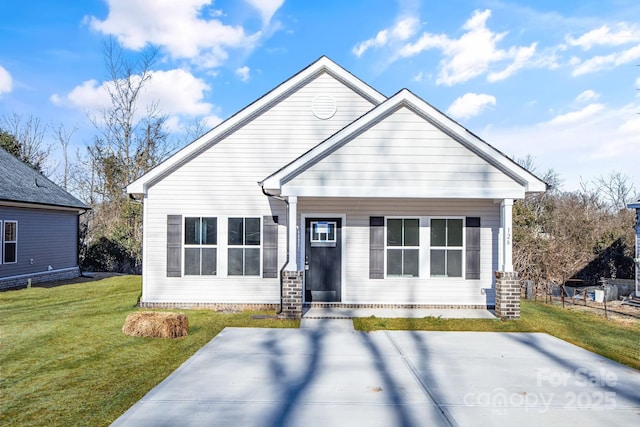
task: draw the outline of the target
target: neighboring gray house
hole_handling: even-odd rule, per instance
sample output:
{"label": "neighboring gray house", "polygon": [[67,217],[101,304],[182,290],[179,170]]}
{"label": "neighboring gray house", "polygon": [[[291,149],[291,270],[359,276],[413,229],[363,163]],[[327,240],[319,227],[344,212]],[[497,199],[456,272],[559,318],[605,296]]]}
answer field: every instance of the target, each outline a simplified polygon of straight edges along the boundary
{"label": "neighboring gray house", "polygon": [[192,306],[226,307],[284,306],[283,299],[301,293],[304,303],[361,306],[487,307],[495,305],[495,272],[512,273],[512,208],[514,199],[523,199],[527,193],[546,191],[545,183],[405,88],[388,98],[324,56],[225,121],[128,186],[127,191],[143,201],[143,285],[141,305],[149,307]]}
{"label": "neighboring gray house", "polygon": [[640,298],[640,198],[635,202],[631,203],[626,206],[631,209],[635,209],[636,213],[636,222],[635,227],[636,235],[635,258],[634,257],[635,269],[635,296]]}
{"label": "neighboring gray house", "polygon": [[32,283],[53,280],[79,277],[78,250],[78,235],[79,215],[89,209],[86,205],[0,147],[0,288],[24,285],[31,279]]}

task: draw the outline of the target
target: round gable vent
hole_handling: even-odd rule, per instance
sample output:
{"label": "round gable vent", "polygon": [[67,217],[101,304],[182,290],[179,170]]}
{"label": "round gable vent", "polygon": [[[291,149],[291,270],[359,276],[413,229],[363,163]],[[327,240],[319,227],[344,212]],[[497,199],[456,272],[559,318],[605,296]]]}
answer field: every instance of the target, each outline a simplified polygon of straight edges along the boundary
{"label": "round gable vent", "polygon": [[322,96],[318,96],[313,100],[312,107],[313,114],[318,118],[324,120],[329,119],[334,116],[337,110],[336,100],[333,97],[325,95],[320,95]]}

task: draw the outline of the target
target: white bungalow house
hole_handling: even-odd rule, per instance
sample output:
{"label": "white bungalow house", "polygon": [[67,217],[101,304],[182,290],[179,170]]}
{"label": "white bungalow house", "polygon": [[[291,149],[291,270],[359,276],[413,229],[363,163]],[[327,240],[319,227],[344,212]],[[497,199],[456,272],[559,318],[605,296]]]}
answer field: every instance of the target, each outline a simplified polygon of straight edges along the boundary
{"label": "white bungalow house", "polygon": [[388,98],[324,56],[252,103],[128,186],[128,192],[144,201],[143,276],[142,306],[152,307],[192,306],[225,307],[278,307],[305,303],[357,306],[436,307],[489,307],[495,305],[495,272],[512,272],[512,204],[529,192],[544,192],[547,184],[405,88]]}

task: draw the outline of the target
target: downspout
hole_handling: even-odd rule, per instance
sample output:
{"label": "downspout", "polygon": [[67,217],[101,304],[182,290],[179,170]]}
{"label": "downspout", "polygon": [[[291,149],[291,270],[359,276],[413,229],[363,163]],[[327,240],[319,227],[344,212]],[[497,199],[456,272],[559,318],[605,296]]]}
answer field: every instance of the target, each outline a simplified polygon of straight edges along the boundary
{"label": "downspout", "polygon": [[287,235],[286,258],[285,263],[279,272],[280,280],[280,307],[275,314],[281,314],[283,310],[283,273],[285,269],[289,262],[290,253],[289,242],[289,203],[287,199],[271,194],[266,191],[260,182],[262,192],[266,196],[283,202],[286,204],[285,215],[286,237]]}

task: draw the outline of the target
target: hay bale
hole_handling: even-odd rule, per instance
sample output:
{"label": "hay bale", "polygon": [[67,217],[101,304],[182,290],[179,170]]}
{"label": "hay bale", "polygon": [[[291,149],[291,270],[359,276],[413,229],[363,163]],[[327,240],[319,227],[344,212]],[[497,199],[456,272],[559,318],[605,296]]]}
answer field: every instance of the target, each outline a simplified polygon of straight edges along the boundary
{"label": "hay bale", "polygon": [[122,330],[124,334],[131,336],[135,336],[165,338],[178,338],[188,335],[188,318],[184,313],[164,312],[143,312],[135,312],[127,316]]}

